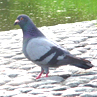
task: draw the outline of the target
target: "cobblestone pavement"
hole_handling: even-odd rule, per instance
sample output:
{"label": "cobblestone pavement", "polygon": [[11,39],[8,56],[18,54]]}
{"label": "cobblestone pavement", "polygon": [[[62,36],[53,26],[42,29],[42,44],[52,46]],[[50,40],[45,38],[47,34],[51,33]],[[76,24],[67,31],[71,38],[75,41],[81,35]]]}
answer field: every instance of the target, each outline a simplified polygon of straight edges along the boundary
{"label": "cobblestone pavement", "polygon": [[38,74],[40,71],[40,67],[31,62],[26,59],[22,52],[22,32],[19,28],[19,30],[13,30],[0,32],[0,97],[48,97],[52,96],[53,97],[59,97],[57,96],[64,97],[79,97],[77,96],[84,97],[97,97],[97,27],[96,20],[92,20],[94,21],[89,21],[73,23],[65,24],[60,24],[55,26],[43,27],[39,28],[46,36],[59,44],[65,48],[73,54],[79,57],[85,58],[91,61],[91,62],[96,66],[88,70],[84,70],[73,66],[68,65],[66,66],[62,66],[58,68],[50,68],[50,73],[48,78],[43,78],[36,80],[35,78]]}

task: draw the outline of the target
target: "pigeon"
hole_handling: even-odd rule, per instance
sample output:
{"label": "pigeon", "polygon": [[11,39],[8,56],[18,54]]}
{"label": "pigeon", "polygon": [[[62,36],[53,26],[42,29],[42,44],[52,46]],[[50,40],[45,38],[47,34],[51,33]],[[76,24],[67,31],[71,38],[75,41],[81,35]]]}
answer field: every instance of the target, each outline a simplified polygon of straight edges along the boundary
{"label": "pigeon", "polygon": [[93,67],[92,63],[88,60],[82,58],[76,57],[62,47],[56,43],[47,38],[35,25],[31,19],[30,20],[29,16],[22,14],[23,15],[19,15],[16,20],[15,19],[14,25],[19,25],[22,30],[23,34],[23,52],[26,57],[27,58],[31,61],[35,63],[36,64],[41,67],[41,71],[39,75],[35,78],[38,79],[42,77],[40,76],[44,73],[46,73],[46,77],[48,77],[49,71],[49,67],[58,67],[64,65],[70,64],[83,69],[89,69]]}

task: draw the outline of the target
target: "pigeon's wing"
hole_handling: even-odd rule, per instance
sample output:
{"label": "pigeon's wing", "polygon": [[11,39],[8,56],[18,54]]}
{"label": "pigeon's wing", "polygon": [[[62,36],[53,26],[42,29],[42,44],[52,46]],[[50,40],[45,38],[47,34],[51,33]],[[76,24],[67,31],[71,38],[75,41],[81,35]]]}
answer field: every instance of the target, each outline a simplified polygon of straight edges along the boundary
{"label": "pigeon's wing", "polygon": [[51,64],[55,63],[59,60],[61,60],[67,55],[65,54],[69,54],[69,52],[65,50],[58,45],[54,43],[46,38],[41,38],[37,37],[39,38],[34,38],[29,41],[26,48],[26,51],[29,57],[32,61],[37,62],[38,65],[47,64]]}
{"label": "pigeon's wing", "polygon": [[70,64],[84,69],[88,69],[92,67],[93,67],[93,66],[90,61],[80,58],[75,57],[69,53],[69,52],[62,48],[58,45],[57,45],[51,41],[45,38],[35,38],[31,40],[28,42],[28,44],[26,50],[28,55],[32,61],[39,65],[43,68],[52,67],[58,67],[58,66]]}

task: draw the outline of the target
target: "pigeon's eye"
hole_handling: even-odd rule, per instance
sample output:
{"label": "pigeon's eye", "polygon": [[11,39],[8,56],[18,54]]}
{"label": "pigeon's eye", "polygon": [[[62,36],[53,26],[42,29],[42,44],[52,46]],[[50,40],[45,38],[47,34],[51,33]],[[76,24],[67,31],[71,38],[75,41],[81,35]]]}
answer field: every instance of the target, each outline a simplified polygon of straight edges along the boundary
{"label": "pigeon's eye", "polygon": [[21,17],[20,20],[23,20],[23,17]]}

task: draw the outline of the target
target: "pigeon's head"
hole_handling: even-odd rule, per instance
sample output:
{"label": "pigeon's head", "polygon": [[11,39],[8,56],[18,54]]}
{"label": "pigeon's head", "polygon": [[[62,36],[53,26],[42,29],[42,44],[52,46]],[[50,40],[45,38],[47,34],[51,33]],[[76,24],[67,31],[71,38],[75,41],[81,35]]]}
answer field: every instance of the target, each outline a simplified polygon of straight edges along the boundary
{"label": "pigeon's head", "polygon": [[15,21],[14,25],[18,25],[22,28],[29,22],[31,22],[31,19],[26,15],[19,15]]}

